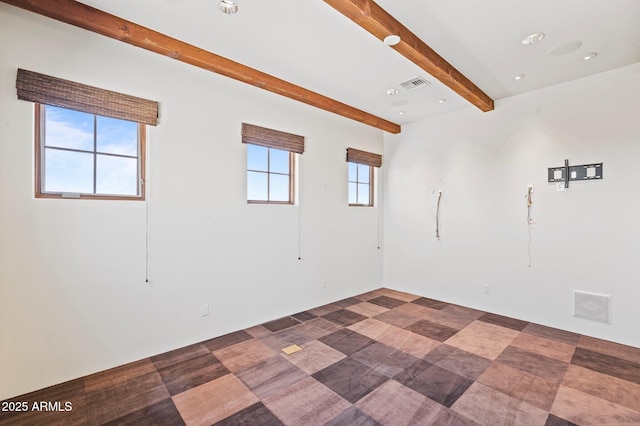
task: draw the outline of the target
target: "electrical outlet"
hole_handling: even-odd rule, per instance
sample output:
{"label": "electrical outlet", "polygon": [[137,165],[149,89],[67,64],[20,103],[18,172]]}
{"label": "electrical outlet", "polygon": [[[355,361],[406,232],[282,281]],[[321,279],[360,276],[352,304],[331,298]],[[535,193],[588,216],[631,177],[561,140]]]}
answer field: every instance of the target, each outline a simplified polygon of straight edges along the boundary
{"label": "electrical outlet", "polygon": [[322,279],[321,282],[321,288],[326,288],[327,282],[327,280],[326,279]]}
{"label": "electrical outlet", "polygon": [[491,294],[491,285],[489,284],[485,284],[484,289],[485,294]]}
{"label": "electrical outlet", "polygon": [[209,314],[209,305],[207,304],[203,304],[201,307],[201,316],[208,316]]}
{"label": "electrical outlet", "polygon": [[565,190],[565,186],[564,182],[558,182],[556,186],[557,193],[558,192],[564,192]]}

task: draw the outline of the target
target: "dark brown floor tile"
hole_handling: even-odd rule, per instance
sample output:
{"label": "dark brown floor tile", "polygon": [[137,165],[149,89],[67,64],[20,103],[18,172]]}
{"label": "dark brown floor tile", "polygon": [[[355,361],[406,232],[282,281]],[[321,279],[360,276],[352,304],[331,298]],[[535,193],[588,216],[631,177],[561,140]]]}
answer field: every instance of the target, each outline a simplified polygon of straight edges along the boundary
{"label": "dark brown floor tile", "polygon": [[381,374],[390,378],[396,375],[417,361],[418,359],[397,349],[392,348],[381,343],[375,343],[351,355],[352,358],[371,368],[377,373]]}
{"label": "dark brown floor tile", "polygon": [[255,366],[238,373],[237,376],[249,389],[261,399],[263,399],[274,393],[278,392],[298,381],[309,376],[297,367],[278,355],[263,361]]}
{"label": "dark brown floor tile", "polygon": [[323,316],[334,311],[336,311],[342,309],[341,307],[335,304],[327,304],[308,310],[308,311],[317,316]]}
{"label": "dark brown floor tile", "polygon": [[367,301],[371,303],[391,309],[395,308],[403,304],[407,303],[407,302],[386,296],[380,296],[375,298]]}
{"label": "dark brown floor tile", "polygon": [[136,426],[148,425],[159,426],[176,426],[185,425],[176,407],[172,400],[169,398],[160,402],[143,408],[127,415],[104,424],[101,426],[123,426],[127,425]]}
{"label": "dark brown floor tile", "polygon": [[512,329],[512,330],[521,331],[529,324],[528,322],[499,315],[491,313],[486,313],[477,319],[480,321],[483,321],[492,324]]}
{"label": "dark brown floor tile", "polygon": [[420,296],[413,294],[405,292],[387,288],[382,288],[378,290],[378,291],[381,296],[385,296],[405,302],[410,302],[419,298]]}
{"label": "dark brown floor tile", "polygon": [[351,358],[347,358],[313,374],[312,376],[346,400],[352,403],[356,402],[382,384],[387,381],[387,377],[374,371],[373,369]]}
{"label": "dark brown floor tile", "polygon": [[[3,401],[0,411],[0,425],[59,425],[63,426],[70,425],[85,425],[88,420],[87,415],[84,382],[83,378],[67,382]],[[50,407],[56,411],[39,411],[41,401],[55,403],[59,401],[59,406]],[[59,409],[69,411],[57,411]]]}
{"label": "dark brown floor tile", "polygon": [[287,328],[292,327],[301,323],[302,322],[290,316],[287,316],[276,320],[261,324],[262,326],[266,328],[272,332],[276,332]]}
{"label": "dark brown floor tile", "polygon": [[362,302],[362,301],[356,298],[352,297],[344,299],[333,303],[342,308],[345,308]]}
{"label": "dark brown floor tile", "polygon": [[394,378],[394,380],[447,407],[451,407],[473,382],[456,374],[437,366],[424,361],[419,361],[406,369]]}
{"label": "dark brown floor tile", "polygon": [[459,350],[458,348],[444,344],[440,344],[423,357],[422,358],[423,360],[428,362],[434,364],[455,352],[455,351]]}
{"label": "dark brown floor tile", "polygon": [[533,323],[529,323],[522,331],[526,333],[533,334],[538,336],[547,338],[555,340],[572,345],[576,345],[580,339],[580,335],[578,334],[562,330],[541,325]]}
{"label": "dark brown floor tile", "polygon": [[332,312],[322,317],[326,319],[336,323],[345,327],[347,327],[358,322],[365,320],[368,317],[346,309],[340,309],[340,310]]}
{"label": "dark brown floor tile", "polygon": [[90,425],[98,425],[116,419],[167,399],[169,394],[158,373],[154,370],[153,372],[129,378],[116,384],[87,393],[87,414]]}
{"label": "dark brown floor tile", "polygon": [[292,315],[292,317],[302,322],[310,321],[311,320],[317,317],[317,316],[308,311],[304,311],[296,314]]}
{"label": "dark brown floor tile", "polygon": [[426,320],[419,320],[405,329],[412,332],[438,341],[443,342],[456,334],[460,330]]}
{"label": "dark brown floor tile", "polygon": [[587,336],[581,336],[577,346],[586,349],[634,362],[640,362],[640,348],[624,345]]}
{"label": "dark brown floor tile", "polygon": [[497,361],[509,366],[535,375],[559,383],[561,382],[569,364],[558,360],[523,350],[513,346],[508,346],[496,360]]}
{"label": "dark brown floor tile", "polygon": [[270,411],[260,402],[258,402],[244,409],[229,417],[214,424],[214,426],[284,426],[284,424]]}
{"label": "dark brown floor tile", "polygon": [[376,341],[351,330],[347,329],[343,329],[318,339],[321,342],[345,354],[350,355],[372,344],[376,343]]}
{"label": "dark brown floor tile", "polygon": [[411,303],[430,308],[438,310],[442,309],[450,305],[448,303],[428,298],[423,297],[419,297],[421,298],[412,301]]}
{"label": "dark brown floor tile", "polygon": [[156,369],[160,369],[197,357],[203,355],[209,354],[210,352],[207,347],[199,343],[193,345],[167,352],[150,358]]}
{"label": "dark brown floor tile", "polygon": [[354,406],[352,406],[325,424],[324,426],[381,426],[380,424]]}
{"label": "dark brown floor tile", "polygon": [[100,390],[109,387],[115,386],[124,382],[132,380],[133,378],[143,376],[150,373],[156,373],[156,369],[151,360],[148,358],[142,360],[130,363],[86,376],[84,379],[85,392],[88,393]]}
{"label": "dark brown floor tile", "polygon": [[438,366],[470,380],[475,380],[493,363],[487,359],[459,349],[457,349],[450,354],[433,363]]}
{"label": "dark brown floor tile", "polygon": [[575,352],[571,362],[573,364],[602,373],[635,383],[640,384],[640,363],[633,362],[597,352],[592,351],[578,347]]}
{"label": "dark brown floor tile", "polygon": [[398,311],[394,310],[391,310],[375,316],[374,318],[378,320],[395,326],[401,328],[405,328],[414,323],[418,321],[419,319],[413,316],[410,316]]}
{"label": "dark brown floor tile", "polygon": [[230,373],[229,370],[211,353],[209,352],[203,355],[183,361],[158,370],[160,376],[171,396],[178,394],[187,390],[218,378]]}
{"label": "dark brown floor tile", "polygon": [[240,330],[203,342],[202,343],[212,352],[253,338],[253,336],[245,331],[244,330]]}
{"label": "dark brown floor tile", "polygon": [[556,416],[550,413],[545,424],[545,426],[577,426],[577,425],[569,421]]}

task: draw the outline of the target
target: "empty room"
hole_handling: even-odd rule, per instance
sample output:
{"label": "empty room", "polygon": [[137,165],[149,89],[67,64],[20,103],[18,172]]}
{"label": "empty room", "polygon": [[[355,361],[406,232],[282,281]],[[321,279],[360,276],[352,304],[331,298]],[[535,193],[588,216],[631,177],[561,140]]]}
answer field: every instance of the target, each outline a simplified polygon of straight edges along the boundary
{"label": "empty room", "polygon": [[640,162],[640,4],[637,0],[491,1],[295,0],[1,0],[0,9],[0,424],[5,425],[469,425],[640,425]]}

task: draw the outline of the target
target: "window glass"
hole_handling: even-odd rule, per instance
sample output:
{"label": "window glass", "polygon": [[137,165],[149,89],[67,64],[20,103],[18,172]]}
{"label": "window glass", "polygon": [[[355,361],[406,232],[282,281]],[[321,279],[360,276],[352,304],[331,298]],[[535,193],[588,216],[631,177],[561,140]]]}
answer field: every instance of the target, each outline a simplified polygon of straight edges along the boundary
{"label": "window glass", "polygon": [[263,147],[251,144],[247,144],[247,200],[250,202],[273,203],[293,203],[292,197],[293,177],[293,173],[291,169],[294,154],[288,151],[274,148]]}

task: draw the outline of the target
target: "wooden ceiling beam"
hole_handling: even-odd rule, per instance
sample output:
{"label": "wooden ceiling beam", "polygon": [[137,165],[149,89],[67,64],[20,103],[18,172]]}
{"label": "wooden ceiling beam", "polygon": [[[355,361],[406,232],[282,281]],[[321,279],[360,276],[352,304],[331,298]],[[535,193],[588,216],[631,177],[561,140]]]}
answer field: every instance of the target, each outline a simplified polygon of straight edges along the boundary
{"label": "wooden ceiling beam", "polygon": [[323,0],[328,4],[382,41],[389,35],[397,35],[402,39],[399,43],[391,47],[457,93],[484,112],[494,110],[494,101],[471,81],[426,44],[401,23],[372,0]]}
{"label": "wooden ceiling beam", "polygon": [[195,66],[257,87],[383,130],[392,133],[400,133],[401,129],[399,125],[315,92],[309,90],[273,76],[145,27],[73,0],[0,0],[5,3],[118,40]]}

